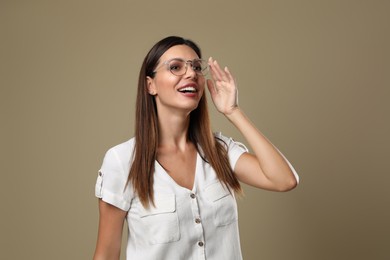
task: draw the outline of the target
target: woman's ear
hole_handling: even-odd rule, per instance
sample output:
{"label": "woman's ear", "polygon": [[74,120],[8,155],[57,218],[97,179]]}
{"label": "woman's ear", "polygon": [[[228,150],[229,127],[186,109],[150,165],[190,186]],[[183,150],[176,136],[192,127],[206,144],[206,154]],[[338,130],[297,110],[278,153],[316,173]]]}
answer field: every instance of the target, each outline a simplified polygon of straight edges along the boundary
{"label": "woman's ear", "polygon": [[146,77],[147,82],[147,86],[148,92],[149,94],[154,96],[155,95],[157,94],[156,88],[154,83],[154,79],[149,76]]}

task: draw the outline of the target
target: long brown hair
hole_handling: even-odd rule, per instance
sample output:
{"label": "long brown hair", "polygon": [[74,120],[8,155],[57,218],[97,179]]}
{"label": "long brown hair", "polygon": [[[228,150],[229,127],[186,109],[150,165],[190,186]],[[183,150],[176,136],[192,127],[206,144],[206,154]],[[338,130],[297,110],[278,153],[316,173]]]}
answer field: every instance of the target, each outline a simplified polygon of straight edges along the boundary
{"label": "long brown hair", "polygon": [[[169,36],[156,43],[148,53],[143,62],[139,75],[136,104],[135,141],[132,162],[128,179],[131,183],[135,192],[144,206],[149,207],[150,203],[154,204],[153,195],[153,184],[154,164],[157,157],[157,149],[159,141],[159,135],[157,110],[154,96],[150,95],[147,90],[147,76],[154,78],[154,71],[158,63],[161,56],[170,48],[176,45],[187,45],[195,51],[199,58],[201,58],[201,50],[193,41],[175,36]],[[228,159],[226,147],[214,137],[211,128],[207,104],[206,96],[204,93],[196,109],[190,113],[190,119],[188,135],[188,139],[195,144],[199,152],[200,147],[203,159],[210,164],[215,171],[218,178],[228,189],[241,194],[241,186],[233,172]]]}

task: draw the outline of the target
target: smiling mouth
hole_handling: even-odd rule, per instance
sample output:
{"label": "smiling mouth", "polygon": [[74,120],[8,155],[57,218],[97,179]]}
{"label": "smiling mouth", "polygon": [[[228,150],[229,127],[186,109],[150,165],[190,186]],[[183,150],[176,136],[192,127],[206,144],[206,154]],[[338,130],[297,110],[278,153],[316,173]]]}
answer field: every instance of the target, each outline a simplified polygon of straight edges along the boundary
{"label": "smiling mouth", "polygon": [[178,90],[178,91],[182,93],[196,93],[197,91],[198,90],[194,87],[185,87]]}

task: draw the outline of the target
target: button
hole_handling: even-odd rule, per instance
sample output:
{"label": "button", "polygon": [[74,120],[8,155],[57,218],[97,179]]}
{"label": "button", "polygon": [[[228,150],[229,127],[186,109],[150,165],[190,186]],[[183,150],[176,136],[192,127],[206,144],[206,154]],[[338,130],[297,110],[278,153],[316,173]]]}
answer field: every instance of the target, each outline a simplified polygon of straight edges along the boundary
{"label": "button", "polygon": [[194,193],[191,193],[190,197],[193,199],[196,197]]}
{"label": "button", "polygon": [[202,223],[201,222],[200,218],[196,218],[195,221],[195,223],[200,224],[198,223]]}
{"label": "button", "polygon": [[102,176],[102,173],[100,172],[97,174],[100,176]]}
{"label": "button", "polygon": [[198,246],[203,247],[204,243],[201,241],[199,241],[198,244]]}

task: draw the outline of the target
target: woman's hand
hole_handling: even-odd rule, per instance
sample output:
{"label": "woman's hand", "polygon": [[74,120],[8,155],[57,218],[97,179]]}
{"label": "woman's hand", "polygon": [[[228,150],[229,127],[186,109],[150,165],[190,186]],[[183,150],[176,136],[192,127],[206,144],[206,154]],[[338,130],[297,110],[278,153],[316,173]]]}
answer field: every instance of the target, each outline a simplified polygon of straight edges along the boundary
{"label": "woman's hand", "polygon": [[207,79],[207,85],[211,95],[214,104],[219,112],[225,115],[229,115],[238,108],[238,91],[236,87],[235,80],[230,72],[226,66],[223,71],[215,59],[214,61],[210,56],[208,63],[212,79]]}

